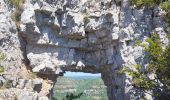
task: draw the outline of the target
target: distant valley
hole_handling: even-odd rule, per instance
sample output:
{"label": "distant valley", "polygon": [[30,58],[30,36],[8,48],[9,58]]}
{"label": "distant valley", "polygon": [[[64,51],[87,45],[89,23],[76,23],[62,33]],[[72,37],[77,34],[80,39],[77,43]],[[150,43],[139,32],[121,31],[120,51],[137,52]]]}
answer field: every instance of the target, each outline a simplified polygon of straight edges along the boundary
{"label": "distant valley", "polygon": [[108,100],[107,98],[107,94],[106,87],[103,82],[103,81],[100,77],[92,76],[74,76],[70,77],[60,77],[57,79],[57,83],[55,84],[54,91],[54,96],[55,100],[63,100],[64,96],[65,98],[67,93],[72,93],[76,95],[80,93],[83,93],[81,97],[78,99],[74,99],[77,100]]}

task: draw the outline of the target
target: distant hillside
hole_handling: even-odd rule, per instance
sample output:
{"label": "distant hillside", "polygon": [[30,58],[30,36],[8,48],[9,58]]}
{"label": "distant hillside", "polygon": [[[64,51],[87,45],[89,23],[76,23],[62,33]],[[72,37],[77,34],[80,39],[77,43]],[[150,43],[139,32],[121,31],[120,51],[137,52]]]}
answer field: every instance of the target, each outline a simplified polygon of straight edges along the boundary
{"label": "distant hillside", "polygon": [[87,77],[80,76],[82,77],[78,76],[80,77],[62,77],[58,78],[57,82],[54,88],[54,96],[56,100],[61,100],[65,97],[67,93],[75,93],[73,94],[83,93],[83,94],[80,99],[75,99],[78,100],[108,100],[107,97],[106,87],[103,82],[101,78],[99,77],[92,76],[94,77],[88,76],[90,77],[86,76]]}
{"label": "distant hillside", "polygon": [[89,80],[90,79],[97,79],[101,77],[97,76],[67,76],[64,78],[68,78],[81,80],[85,79]]}

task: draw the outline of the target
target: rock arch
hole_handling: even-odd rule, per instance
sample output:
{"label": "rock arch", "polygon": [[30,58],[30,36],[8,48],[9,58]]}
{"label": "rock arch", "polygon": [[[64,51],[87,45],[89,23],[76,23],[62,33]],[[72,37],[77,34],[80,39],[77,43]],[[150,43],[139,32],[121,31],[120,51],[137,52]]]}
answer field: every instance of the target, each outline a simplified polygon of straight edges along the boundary
{"label": "rock arch", "polygon": [[[42,86],[42,89],[31,88],[31,94],[33,89],[37,90],[35,94],[39,96],[39,99],[49,99],[43,96],[48,94],[56,80],[57,76],[61,74],[65,71],[77,71],[94,73],[99,72],[102,74],[102,78],[107,88],[109,100],[128,100],[138,98],[133,94],[137,94],[137,93],[131,84],[131,79],[128,75],[118,73],[122,68],[126,66],[133,69],[133,65],[139,63],[145,66],[146,62],[143,58],[144,56],[143,48],[139,46],[135,46],[135,40],[139,39],[144,43],[146,38],[150,36],[149,34],[154,31],[158,32],[163,43],[167,42],[165,30],[165,26],[158,7],[154,7],[154,9],[143,8],[137,9],[132,5],[129,4],[129,0],[58,0],[26,0],[22,6],[23,11],[20,18],[19,32],[17,32],[16,27],[9,17],[10,13],[3,0],[0,0],[4,5],[3,9],[5,9],[0,16],[8,21],[2,21],[3,30],[0,30],[3,34],[4,29],[7,35],[2,35],[3,37],[2,41],[7,44],[2,48],[2,51],[8,50],[8,54],[15,55],[9,50],[13,50],[13,48],[5,49],[12,45],[6,41],[10,40],[16,47],[16,54],[13,65],[15,66],[17,75],[21,72],[25,74],[26,71],[21,70],[25,68],[25,66],[16,67],[17,66],[21,65],[21,52],[18,50],[20,45],[23,52],[24,59],[29,61],[28,65],[30,70],[37,74],[38,78],[41,78],[42,80],[31,79],[29,76],[28,79],[19,79],[18,85],[14,88],[24,89],[22,88]],[[12,57],[2,64],[7,65],[7,69],[11,69],[7,62],[13,61]],[[16,34],[12,35],[10,33],[20,33],[18,38]],[[4,17],[4,12],[7,15],[8,17]],[[21,74],[19,78],[24,78]],[[8,27],[7,25],[11,26],[12,28]],[[5,22],[7,24],[3,26]]]}

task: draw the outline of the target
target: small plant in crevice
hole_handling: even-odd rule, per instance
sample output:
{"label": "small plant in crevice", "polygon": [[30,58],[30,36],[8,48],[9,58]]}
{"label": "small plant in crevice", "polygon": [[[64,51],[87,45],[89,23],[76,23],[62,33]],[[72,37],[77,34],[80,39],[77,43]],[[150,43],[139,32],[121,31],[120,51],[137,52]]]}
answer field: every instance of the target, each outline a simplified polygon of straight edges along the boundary
{"label": "small plant in crevice", "polygon": [[135,43],[134,41],[135,44],[132,46],[133,48],[137,46],[142,46],[140,47],[146,48],[147,47],[147,43],[142,42],[140,39],[135,39]]}
{"label": "small plant in crevice", "polygon": [[3,66],[0,66],[0,73],[3,73],[5,70]]}
{"label": "small plant in crevice", "polygon": [[[132,70],[127,67],[123,68],[120,72],[125,73],[125,72],[132,77],[132,85],[136,88],[140,90],[144,93],[148,90],[152,90],[153,92],[153,97],[160,99],[164,99],[169,97],[170,95],[170,74],[170,44],[164,49],[162,49],[161,44],[159,37],[157,33],[153,33],[155,34],[152,34],[151,38],[146,39],[146,43],[147,42],[150,44],[144,48],[144,50],[147,54],[145,57],[149,59],[147,69],[143,70],[141,70],[142,65],[136,65],[135,68],[137,70]],[[154,79],[150,79],[149,76],[149,75],[154,74]],[[160,85],[161,84],[163,85]]]}
{"label": "small plant in crevice", "polygon": [[4,83],[3,88],[11,88],[13,84],[13,81],[12,80],[8,80]]}
{"label": "small plant in crevice", "polygon": [[136,88],[140,89],[144,91],[144,90],[148,90],[153,87],[155,86],[154,82],[150,81],[150,80],[145,71],[141,71],[141,66],[137,64],[137,65],[134,66],[136,70],[135,71],[128,68],[129,67],[125,67],[122,69],[122,73],[126,73],[125,72],[130,76],[132,77],[132,85]]}
{"label": "small plant in crevice", "polygon": [[144,7],[155,7],[153,6],[158,5],[164,2],[169,1],[167,0],[130,0],[131,4],[135,5],[139,8]]}
{"label": "small plant in crevice", "polygon": [[140,39],[136,39],[135,41],[135,45],[138,46],[140,46],[142,42]]}
{"label": "small plant in crevice", "polygon": [[4,53],[0,53],[0,60],[4,60],[6,57],[6,55]]}
{"label": "small plant in crevice", "polygon": [[164,16],[164,20],[166,21],[167,27],[167,31],[170,32],[170,1],[164,1],[166,2],[162,2],[160,5],[160,8],[166,12]]}
{"label": "small plant in crevice", "polygon": [[11,7],[15,8],[15,9],[11,14],[11,18],[15,23],[17,27],[18,30],[20,26],[21,13],[22,15],[23,7],[22,6],[25,1],[26,0],[5,0],[6,3]]}
{"label": "small plant in crevice", "polygon": [[13,7],[18,8],[20,7],[25,0],[5,0],[6,3]]}
{"label": "small plant in crevice", "polygon": [[131,4],[137,5],[135,6],[138,8],[140,8],[144,6],[148,7],[152,7],[157,3],[154,1],[158,1],[156,0],[130,0]]}
{"label": "small plant in crevice", "polygon": [[11,19],[15,22],[16,22],[16,24],[20,22],[21,15],[21,11],[19,10],[14,11],[11,15]]}
{"label": "small plant in crevice", "polygon": [[[146,48],[144,49],[147,54],[146,56],[149,60],[149,65],[146,67],[148,67],[147,71],[148,72],[143,75],[147,75],[147,73],[151,74],[155,74],[155,79],[149,79],[149,81],[151,81],[156,85],[152,87],[148,87],[150,88],[148,89],[153,91],[153,97],[155,97],[155,99],[164,100],[169,99],[170,95],[170,59],[170,42],[166,48],[162,50],[161,43],[157,34],[156,33],[152,35],[151,38],[150,38],[146,40],[149,44],[149,45],[144,47]],[[170,33],[170,1],[168,0],[131,0],[132,4],[136,5],[138,8],[145,7],[149,8],[151,7],[155,7],[152,5],[156,5],[160,7],[165,12],[163,16],[164,20],[166,23],[166,32],[169,33]],[[170,35],[168,34],[167,34],[167,38],[170,39]],[[145,81],[147,81],[146,79]]]}
{"label": "small plant in crevice", "polygon": [[132,5],[136,5],[137,8],[145,7],[150,8],[152,8],[156,6],[156,5],[160,7],[161,9],[165,11],[166,14],[163,16],[165,21],[167,25],[166,24],[167,28],[167,32],[170,32],[170,1],[168,0],[130,0],[130,2]]}

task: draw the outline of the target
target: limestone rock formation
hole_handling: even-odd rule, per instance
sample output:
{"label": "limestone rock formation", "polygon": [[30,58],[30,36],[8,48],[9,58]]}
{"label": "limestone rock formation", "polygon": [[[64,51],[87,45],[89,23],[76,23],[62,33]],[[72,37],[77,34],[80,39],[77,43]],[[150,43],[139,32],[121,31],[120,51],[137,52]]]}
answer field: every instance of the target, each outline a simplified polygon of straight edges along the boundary
{"label": "limestone rock formation", "polygon": [[[35,75],[25,66],[24,62],[24,55],[25,55],[21,50],[25,48],[23,48],[25,44],[23,41],[23,40],[18,33],[18,31],[14,21],[11,18],[12,14],[13,16],[13,11],[6,2],[3,1],[5,0],[0,0],[0,47],[0,71],[1,69],[0,76],[0,100],[44,100],[48,100],[47,94],[49,94],[49,89],[51,89],[51,83],[50,83],[47,81],[43,80]],[[43,87],[44,89],[44,90],[40,88]],[[47,87],[47,89],[44,88],[45,87]],[[40,99],[43,98],[45,99]]]}
{"label": "limestone rock formation", "polygon": [[[3,53],[8,56],[2,61],[0,63],[5,69],[5,71],[0,77],[0,82],[4,83],[8,80],[12,82],[11,88],[0,91],[0,96],[3,100],[4,95],[8,94],[9,100],[16,98],[20,100],[46,100],[50,98],[49,94],[53,85],[56,81],[57,76],[67,71],[76,71],[96,73],[101,73],[103,81],[107,87],[107,89],[109,100],[126,100],[137,99],[136,94],[139,94],[131,85],[131,78],[127,75],[119,75],[119,69],[129,65],[133,70],[133,65],[140,63],[145,67],[147,60],[143,59],[144,55],[143,48],[139,46],[135,46],[135,40],[139,39],[143,42],[155,31],[159,33],[161,41],[165,44],[169,41],[166,38],[165,25],[161,15],[161,11],[159,7],[155,6],[154,9],[144,8],[138,9],[134,6],[129,4],[129,0],[25,0],[22,6],[22,11],[19,24],[19,29],[16,28],[15,22],[11,20],[11,16],[14,9],[13,9],[2,0],[0,0],[0,41],[0,53]],[[120,87],[115,89],[115,85]],[[29,63],[25,64],[22,60]],[[147,98],[152,99],[148,95]]]}

